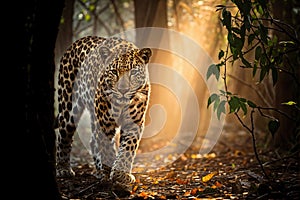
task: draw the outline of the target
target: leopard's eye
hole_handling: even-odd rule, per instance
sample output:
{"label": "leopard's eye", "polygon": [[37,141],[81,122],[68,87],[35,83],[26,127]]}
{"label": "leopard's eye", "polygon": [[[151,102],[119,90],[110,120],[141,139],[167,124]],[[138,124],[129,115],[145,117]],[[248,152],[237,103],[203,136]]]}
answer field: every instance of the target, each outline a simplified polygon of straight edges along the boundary
{"label": "leopard's eye", "polygon": [[131,75],[135,75],[138,74],[138,70],[131,70],[130,73]]}

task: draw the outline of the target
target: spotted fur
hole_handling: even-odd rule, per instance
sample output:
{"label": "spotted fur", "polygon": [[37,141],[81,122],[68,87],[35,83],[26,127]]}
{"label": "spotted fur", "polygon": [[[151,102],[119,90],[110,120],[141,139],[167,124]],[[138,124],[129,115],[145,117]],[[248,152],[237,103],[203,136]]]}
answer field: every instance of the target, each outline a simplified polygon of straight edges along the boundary
{"label": "spotted fur", "polygon": [[[86,109],[90,112],[92,133],[90,142],[91,150],[97,171],[96,175],[101,182],[112,181],[114,184],[126,187],[135,181],[135,177],[131,174],[133,162],[136,154],[144,127],[145,115],[149,101],[150,87],[147,65],[152,54],[149,48],[138,49],[134,44],[119,38],[107,38],[92,36],[87,36],[76,41],[68,48],[61,59],[58,77],[58,116],[57,120],[58,124],[57,147],[57,176],[59,177],[75,175],[70,165],[70,154],[72,146],[73,136],[77,125],[84,110]],[[119,138],[117,142],[114,139],[119,129]],[[118,147],[114,148],[114,142],[120,143]]]}

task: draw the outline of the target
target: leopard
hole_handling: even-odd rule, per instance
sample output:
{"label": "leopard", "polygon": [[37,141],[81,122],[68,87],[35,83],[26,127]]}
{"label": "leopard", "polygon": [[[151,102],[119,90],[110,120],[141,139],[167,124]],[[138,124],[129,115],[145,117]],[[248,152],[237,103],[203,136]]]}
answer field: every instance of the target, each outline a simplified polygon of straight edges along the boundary
{"label": "leopard", "polygon": [[138,48],[134,43],[119,37],[85,36],[73,42],[60,59],[57,81],[57,95],[58,111],[55,128],[58,129],[56,140],[56,177],[74,177],[75,173],[70,164],[70,157],[72,149],[72,145],[79,120],[86,109],[90,115],[91,138],[89,143],[91,153],[96,171],[95,175],[101,183],[111,182],[114,186],[126,190],[130,190],[130,186],[135,182],[135,177],[132,173],[133,165],[145,126],[146,113],[148,109],[151,89],[148,66],[152,53],[151,48]]}

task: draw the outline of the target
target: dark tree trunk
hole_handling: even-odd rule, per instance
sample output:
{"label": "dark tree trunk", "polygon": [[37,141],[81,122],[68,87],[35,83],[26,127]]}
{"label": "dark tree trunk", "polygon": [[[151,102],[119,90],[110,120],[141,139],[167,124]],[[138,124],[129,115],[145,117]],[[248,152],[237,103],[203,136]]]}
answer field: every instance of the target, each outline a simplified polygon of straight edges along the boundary
{"label": "dark tree trunk", "polygon": [[14,177],[11,178],[12,187],[18,192],[11,195],[17,195],[21,198],[38,199],[61,199],[57,185],[55,175],[55,133],[53,128],[54,116],[54,111],[53,107],[54,99],[54,87],[53,83],[55,66],[54,63],[54,50],[58,29],[59,23],[64,5],[64,0],[47,0],[39,1],[32,0],[30,1],[25,1],[15,5],[15,22],[11,22],[14,26],[13,34],[15,39],[11,41],[11,47],[15,49],[14,54],[15,58],[9,73],[15,74],[13,87],[9,88],[14,92],[12,96],[18,103],[14,101],[11,102],[12,113],[15,113],[13,117],[17,123],[13,127],[14,131],[10,136],[14,142],[14,146],[18,147],[13,155],[14,160],[12,165],[17,166],[17,170],[13,172]]}
{"label": "dark tree trunk", "polygon": [[56,42],[55,49],[55,63],[58,64],[61,57],[66,49],[72,44],[73,40],[73,24],[74,6],[75,0],[65,0],[65,6],[62,15],[63,20],[62,21],[59,26],[59,30]]}
{"label": "dark tree trunk", "polygon": [[167,1],[163,0],[134,0],[135,12],[135,22],[136,28],[143,27],[160,27],[167,28]]}
{"label": "dark tree trunk", "polygon": [[[165,0],[134,0],[135,14],[135,26],[136,28],[147,27],[154,27],[167,28],[167,1]],[[148,36],[149,33],[144,32],[140,32],[136,37],[137,44],[138,43],[146,43]]]}
{"label": "dark tree trunk", "polygon": [[[300,96],[299,85],[297,86],[295,81],[293,77],[288,74],[283,72],[279,72],[278,81],[276,84],[275,89],[276,93],[275,106],[277,108],[291,116],[299,122],[299,109],[298,111],[291,106],[286,106],[281,103],[291,101],[300,102]],[[280,147],[284,149],[290,149],[296,141],[297,135],[299,131],[297,128],[297,122],[294,122],[282,115],[277,115],[280,122],[280,126],[277,133],[275,134],[275,138],[274,143],[276,147]],[[286,23],[299,30],[299,26],[300,20],[299,14],[295,16],[295,12],[293,12],[293,8],[296,7],[296,2],[290,0],[285,2],[277,0],[273,4],[273,10],[274,18],[285,22]],[[288,71],[292,71],[291,68],[293,68],[294,75],[299,79],[300,75],[300,68],[298,58],[299,60],[299,55],[293,55],[289,54],[289,61],[285,62],[284,69]],[[279,41],[288,41],[289,39],[285,33],[277,35]]]}

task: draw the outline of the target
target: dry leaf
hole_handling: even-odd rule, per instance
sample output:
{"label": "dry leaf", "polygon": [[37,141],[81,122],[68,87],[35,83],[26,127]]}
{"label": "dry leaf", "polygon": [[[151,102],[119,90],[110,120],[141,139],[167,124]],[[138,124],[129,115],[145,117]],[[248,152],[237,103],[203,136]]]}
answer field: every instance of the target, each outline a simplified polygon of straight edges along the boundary
{"label": "dry leaf", "polygon": [[188,180],[177,179],[176,182],[179,184],[187,184],[188,182]]}
{"label": "dry leaf", "polygon": [[213,172],[207,175],[202,177],[202,182],[206,182],[210,181],[213,177],[213,176],[217,174],[217,172]]}
{"label": "dry leaf", "polygon": [[190,196],[191,195],[191,191],[187,191],[182,195],[185,196]]}
{"label": "dry leaf", "polygon": [[194,159],[202,158],[202,155],[200,154],[191,154],[191,158]]}
{"label": "dry leaf", "polygon": [[143,197],[144,199],[148,198],[148,193],[147,193],[143,191],[137,195],[140,197]]}
{"label": "dry leaf", "polygon": [[138,185],[135,185],[132,190],[132,193],[136,192],[138,188]]}
{"label": "dry leaf", "polygon": [[224,185],[220,183],[221,182],[216,181],[214,185],[218,188],[222,187]]}
{"label": "dry leaf", "polygon": [[197,194],[198,190],[198,188],[193,188],[190,193],[191,195],[195,196]]}

